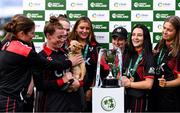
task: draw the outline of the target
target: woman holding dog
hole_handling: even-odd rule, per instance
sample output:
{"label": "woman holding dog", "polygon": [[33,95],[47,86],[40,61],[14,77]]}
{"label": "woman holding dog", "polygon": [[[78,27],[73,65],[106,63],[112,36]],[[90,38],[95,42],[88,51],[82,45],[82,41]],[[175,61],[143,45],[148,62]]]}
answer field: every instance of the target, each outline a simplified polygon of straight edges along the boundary
{"label": "woman holding dog", "polygon": [[92,24],[91,20],[87,17],[80,17],[76,22],[72,30],[72,31],[69,36],[69,40],[76,40],[80,42],[83,46],[82,54],[84,58],[86,67],[86,74],[84,80],[84,89],[85,95],[86,107],[85,111],[87,112],[91,112],[92,110],[92,91],[91,87],[93,86],[93,83],[95,79],[96,72],[96,68],[98,56],[98,47],[99,45],[95,39],[95,36],[93,31]]}
{"label": "woman holding dog", "polygon": [[[82,111],[83,108],[82,108],[80,91],[76,91],[70,92],[67,91],[69,87],[76,89],[80,87],[80,82],[75,79],[73,79],[72,74],[72,73],[68,71],[70,70],[71,66],[68,67],[70,68],[63,68],[59,70],[44,70],[43,72],[44,84],[47,86],[44,92],[37,92],[36,107],[36,111],[39,112],[78,112]],[[58,18],[54,16],[51,16],[49,22],[45,25],[44,29],[44,33],[46,37],[47,41],[44,45],[42,50],[39,54],[43,57],[51,61],[63,62],[67,60],[67,54],[63,46],[66,40],[67,33],[63,27],[59,22]],[[74,55],[73,59],[77,57],[77,55],[75,56]],[[78,55],[78,56],[82,56],[80,55]]]}

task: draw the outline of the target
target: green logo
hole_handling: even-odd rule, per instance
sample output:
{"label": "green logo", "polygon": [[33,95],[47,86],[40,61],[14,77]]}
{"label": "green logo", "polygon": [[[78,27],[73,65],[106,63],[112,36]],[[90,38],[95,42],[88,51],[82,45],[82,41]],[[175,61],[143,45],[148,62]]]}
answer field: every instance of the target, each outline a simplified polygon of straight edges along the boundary
{"label": "green logo", "polygon": [[163,21],[170,16],[175,15],[175,11],[154,11],[154,16],[153,14],[154,21]]}
{"label": "green logo", "polygon": [[178,0],[176,0],[176,10],[180,10],[180,1]]}
{"label": "green logo", "polygon": [[149,0],[133,0],[132,3],[133,1],[132,5],[133,3],[132,7],[132,10],[152,10],[153,8],[153,1]]}
{"label": "green logo", "polygon": [[44,42],[44,37],[45,37],[43,32],[35,32],[35,37],[33,39],[34,42]]}
{"label": "green logo", "polygon": [[36,21],[36,20],[39,21],[44,21],[45,19],[45,12],[43,11],[38,10],[34,11],[29,10],[25,10],[24,9],[23,14],[29,18],[30,18]]}
{"label": "green logo", "polygon": [[131,12],[129,11],[110,11],[110,21],[130,21],[131,19]]}
{"label": "green logo", "polygon": [[96,32],[108,32],[109,30],[109,23],[107,22],[92,22],[93,30]]}
{"label": "green logo", "polygon": [[46,9],[49,10],[65,10],[66,8],[66,0],[46,0]]}
{"label": "green logo", "polygon": [[101,107],[106,111],[112,111],[116,106],[116,102],[114,98],[110,96],[107,96],[103,98],[101,102]]}
{"label": "green logo", "polygon": [[87,16],[87,11],[67,11],[67,15],[68,15],[70,21],[75,21],[79,18],[85,16]]}
{"label": "green logo", "polygon": [[132,22],[132,28],[136,26],[136,24],[140,23],[146,26],[151,33],[153,30],[153,22]]}
{"label": "green logo", "polygon": [[88,3],[88,10],[108,10],[109,8],[109,0],[89,0]]}
{"label": "green logo", "polygon": [[162,38],[162,34],[160,33],[153,33],[153,43],[158,43]]}

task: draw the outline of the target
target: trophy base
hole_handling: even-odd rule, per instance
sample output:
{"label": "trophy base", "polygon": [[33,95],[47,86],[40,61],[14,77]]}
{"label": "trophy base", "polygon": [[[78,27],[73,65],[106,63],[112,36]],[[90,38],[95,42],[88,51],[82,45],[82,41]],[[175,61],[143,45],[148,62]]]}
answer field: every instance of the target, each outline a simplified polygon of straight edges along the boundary
{"label": "trophy base", "polygon": [[116,88],[120,87],[119,84],[118,80],[116,79],[104,79],[102,84],[104,84],[100,87],[105,88]]}

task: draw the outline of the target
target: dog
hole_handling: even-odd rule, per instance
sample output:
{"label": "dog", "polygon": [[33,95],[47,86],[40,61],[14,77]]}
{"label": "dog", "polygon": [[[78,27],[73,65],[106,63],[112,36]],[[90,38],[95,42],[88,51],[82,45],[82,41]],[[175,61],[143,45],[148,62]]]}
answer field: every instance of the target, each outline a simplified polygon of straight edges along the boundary
{"label": "dog", "polygon": [[[83,80],[86,73],[86,71],[85,62],[82,62],[82,63],[76,66],[73,66],[71,71],[73,75],[74,78],[80,81]],[[76,40],[72,40],[71,39],[70,44],[68,48],[69,51],[68,56],[70,59],[73,55],[74,56],[77,54],[83,54],[81,52],[83,48],[83,45],[77,41]]]}

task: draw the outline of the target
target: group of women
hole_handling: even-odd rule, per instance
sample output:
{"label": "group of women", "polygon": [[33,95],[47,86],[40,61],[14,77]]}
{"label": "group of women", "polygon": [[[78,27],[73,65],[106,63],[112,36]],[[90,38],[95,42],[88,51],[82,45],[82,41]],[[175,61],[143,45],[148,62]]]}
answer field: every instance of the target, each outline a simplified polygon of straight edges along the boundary
{"label": "group of women", "polygon": [[[44,32],[47,42],[43,45],[43,49],[40,53],[36,53],[33,47],[32,39],[35,35],[35,23],[30,19],[22,15],[17,15],[3,27],[10,35],[6,36],[5,40],[1,43],[0,60],[0,111],[5,112],[22,112],[23,110],[24,97],[22,93],[25,89],[29,88],[30,81],[33,80],[36,88],[35,111],[40,112],[92,112],[92,88],[94,85],[98,55],[98,51],[101,46],[96,40],[91,21],[88,17],[80,17],[76,22],[72,30],[69,33],[70,27],[70,22],[63,14],[58,17],[52,16],[46,24],[44,28]],[[167,111],[179,111],[179,101],[180,71],[180,18],[177,16],[171,16],[164,21],[162,33],[162,38],[153,51],[152,46],[150,33],[146,26],[142,24],[138,24],[132,28],[131,34],[129,40],[125,39],[124,47],[127,51],[123,53],[124,57],[123,58],[123,67],[124,73],[122,77],[122,82],[125,88],[125,112],[137,112],[154,111],[158,112]],[[71,40],[78,40],[83,46],[82,54],[77,55],[72,58],[68,58],[68,45]],[[71,73],[71,67],[77,65],[82,62],[85,62],[87,71],[84,80],[78,80],[73,77],[73,73]],[[112,38],[114,45],[118,46],[118,40]],[[67,91],[68,88],[77,89],[72,92]]]}

